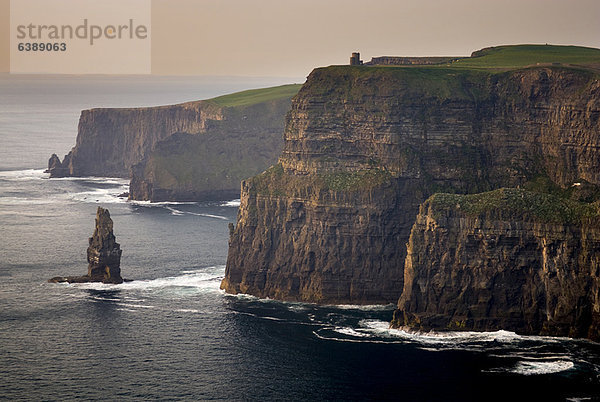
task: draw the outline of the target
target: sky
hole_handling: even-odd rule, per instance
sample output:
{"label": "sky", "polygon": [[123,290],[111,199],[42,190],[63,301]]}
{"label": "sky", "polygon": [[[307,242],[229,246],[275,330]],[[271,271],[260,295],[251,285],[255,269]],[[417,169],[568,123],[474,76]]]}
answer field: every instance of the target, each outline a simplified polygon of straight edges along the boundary
{"label": "sky", "polygon": [[[161,75],[216,75],[304,77],[315,67],[348,63],[351,52],[359,51],[363,60],[382,55],[420,56],[464,56],[480,48],[502,44],[541,43],[577,45],[600,48],[600,0],[368,0],[149,0],[151,4],[151,73]],[[10,70],[9,51],[9,0],[0,0],[0,73]]]}

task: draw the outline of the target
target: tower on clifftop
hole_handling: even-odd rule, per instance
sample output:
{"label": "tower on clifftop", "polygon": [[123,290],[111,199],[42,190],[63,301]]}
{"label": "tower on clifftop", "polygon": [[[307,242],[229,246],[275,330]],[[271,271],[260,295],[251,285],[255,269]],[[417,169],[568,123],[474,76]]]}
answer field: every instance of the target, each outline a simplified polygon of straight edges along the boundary
{"label": "tower on clifftop", "polygon": [[362,65],[364,61],[360,60],[360,53],[358,52],[353,52],[350,58],[350,65]]}

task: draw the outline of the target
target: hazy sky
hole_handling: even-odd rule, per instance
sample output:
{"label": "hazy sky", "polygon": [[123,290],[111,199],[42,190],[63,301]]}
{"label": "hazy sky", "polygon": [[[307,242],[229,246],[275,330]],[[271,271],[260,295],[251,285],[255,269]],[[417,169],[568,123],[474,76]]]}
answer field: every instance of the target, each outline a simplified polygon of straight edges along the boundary
{"label": "hazy sky", "polygon": [[[304,77],[316,66],[347,63],[351,51],[360,51],[363,59],[384,55],[467,55],[478,48],[502,44],[535,43],[570,44],[600,47],[600,0],[446,0],[241,0],[152,0],[152,73],[159,74],[235,75]],[[8,71],[8,0],[0,0],[0,71]]]}

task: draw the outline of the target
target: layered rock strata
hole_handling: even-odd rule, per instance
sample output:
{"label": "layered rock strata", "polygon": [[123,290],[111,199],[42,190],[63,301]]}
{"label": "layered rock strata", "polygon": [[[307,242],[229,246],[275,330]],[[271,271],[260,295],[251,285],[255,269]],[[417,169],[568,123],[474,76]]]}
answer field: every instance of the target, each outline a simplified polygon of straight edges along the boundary
{"label": "layered rock strata", "polygon": [[[83,110],[80,117],[76,145],[65,157],[60,167],[67,170],[69,176],[129,177],[131,166],[142,161],[153,148],[155,144],[176,132],[202,133],[206,130],[211,121],[217,121],[223,118],[221,108],[201,102],[191,102],[178,105],[140,108],[115,108]],[[51,177],[54,177],[53,170],[49,165]]]}
{"label": "layered rock strata", "polygon": [[130,187],[130,198],[136,200],[164,201],[173,200],[181,201],[218,200],[239,198],[241,181],[259,173],[275,162],[283,146],[282,133],[285,121],[284,117],[290,106],[290,96],[286,98],[263,102],[243,107],[223,108],[220,120],[209,120],[204,131],[199,135],[189,131],[174,133],[165,139],[156,143],[154,147],[141,162],[133,166]]}
{"label": "layered rock strata", "polygon": [[338,66],[314,70],[294,100],[286,121],[284,149],[276,167],[243,183],[241,204],[237,225],[231,237],[226,273],[221,287],[231,293],[248,293],[263,297],[324,303],[395,303],[402,292],[406,246],[419,205],[432,194],[440,191],[470,193],[521,185],[540,175],[563,187],[581,179],[600,185],[600,81],[595,73],[581,69],[561,67],[534,67],[504,72],[436,67],[409,68]]}
{"label": "layered rock strata", "polygon": [[47,171],[53,177],[82,176],[122,177],[131,179],[130,198],[137,200],[166,201],[195,201],[217,198],[238,197],[240,180],[258,173],[275,162],[282,148],[283,142],[281,134],[291,98],[298,91],[298,84],[246,91],[217,98],[168,106],[121,109],[95,109],[81,111],[76,145],[62,161],[55,155],[50,158]]}
{"label": "layered rock strata", "polygon": [[548,195],[513,189],[502,189],[488,193],[464,196],[445,194],[435,194],[421,206],[410,234],[404,277],[404,289],[392,322],[393,327],[419,331],[440,330],[473,330],[482,331],[503,329],[525,334],[584,337],[600,341],[600,216],[597,204],[584,204]]}

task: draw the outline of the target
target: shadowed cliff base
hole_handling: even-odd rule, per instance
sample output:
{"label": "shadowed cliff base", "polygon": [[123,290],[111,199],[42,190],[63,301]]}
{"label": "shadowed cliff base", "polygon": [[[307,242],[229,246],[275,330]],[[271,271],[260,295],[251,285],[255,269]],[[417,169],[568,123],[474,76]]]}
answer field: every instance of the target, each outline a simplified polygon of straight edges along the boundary
{"label": "shadowed cliff base", "polygon": [[[221,286],[228,292],[308,302],[368,304],[396,302],[402,293],[407,243],[421,203],[434,193],[443,192],[466,194],[483,192],[503,187],[533,186],[539,190],[569,193],[578,183],[590,191],[577,193],[578,200],[593,200],[600,180],[600,162],[597,157],[600,138],[600,82],[598,72],[591,66],[600,59],[599,49],[553,46],[516,46],[486,49],[472,58],[435,66],[336,66],[314,69],[294,100],[286,121],[284,148],[278,165],[243,183],[238,222],[231,236],[226,275]],[[517,210],[515,220],[522,220]]]}

